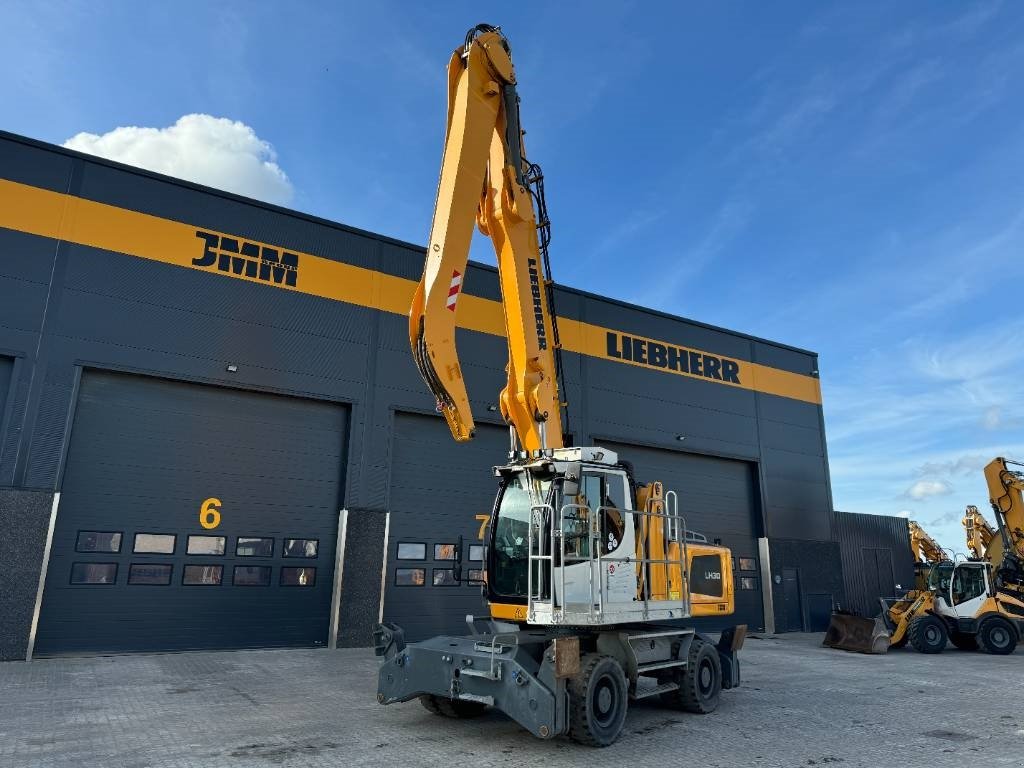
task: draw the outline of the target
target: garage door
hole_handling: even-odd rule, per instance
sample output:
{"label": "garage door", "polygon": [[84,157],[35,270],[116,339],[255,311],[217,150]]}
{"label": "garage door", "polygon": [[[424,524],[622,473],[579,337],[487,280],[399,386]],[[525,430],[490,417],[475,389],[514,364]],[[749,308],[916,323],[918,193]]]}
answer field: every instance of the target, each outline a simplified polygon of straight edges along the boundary
{"label": "garage door", "polygon": [[81,381],[35,647],[37,655],[255,647],[314,646],[327,643],[339,502],[342,497],[347,408],[334,404],[119,374],[87,372]]}
{"label": "garage door", "polygon": [[704,534],[710,542],[718,539],[732,550],[736,583],[736,613],[726,620],[701,619],[697,623],[699,627],[710,630],[734,623],[745,623],[752,629],[763,629],[763,606],[757,554],[758,497],[755,481],[755,465],[746,462],[601,441],[601,445],[618,452],[620,458],[633,463],[638,482],[662,481],[666,490],[675,490],[678,496],[680,513],[685,517],[688,529]]}
{"label": "garage door", "polygon": [[401,413],[395,415],[389,505],[391,511],[384,613],[387,620],[395,622],[405,629],[407,639],[416,640],[439,634],[466,634],[466,614],[483,615],[487,610],[479,584],[455,583],[452,578],[452,548],[460,535],[464,538],[464,578],[477,575],[471,572],[481,567],[482,523],[489,517],[499,484],[490,468],[506,461],[509,441],[507,428],[478,424],[473,442],[455,443],[443,418]]}

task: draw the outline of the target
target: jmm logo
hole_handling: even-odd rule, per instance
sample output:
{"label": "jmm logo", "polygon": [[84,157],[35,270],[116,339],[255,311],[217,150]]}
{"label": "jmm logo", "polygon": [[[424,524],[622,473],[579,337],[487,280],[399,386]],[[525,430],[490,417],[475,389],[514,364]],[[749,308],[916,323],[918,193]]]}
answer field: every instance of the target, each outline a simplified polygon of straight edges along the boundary
{"label": "jmm logo", "polygon": [[740,365],[735,361],[668,345],[651,340],[641,339],[608,331],[607,336],[607,357],[630,361],[654,367],[687,373],[736,384],[740,384],[739,373]]}
{"label": "jmm logo", "polygon": [[535,319],[537,336],[540,350],[548,349],[542,304],[541,288],[540,279],[537,268],[537,260],[530,258],[528,261],[528,267]]}
{"label": "jmm logo", "polygon": [[203,253],[199,257],[192,259],[192,265],[199,267],[215,267],[220,271],[295,288],[297,281],[299,255],[253,242],[248,242],[203,231],[196,231],[196,237],[204,241]]}

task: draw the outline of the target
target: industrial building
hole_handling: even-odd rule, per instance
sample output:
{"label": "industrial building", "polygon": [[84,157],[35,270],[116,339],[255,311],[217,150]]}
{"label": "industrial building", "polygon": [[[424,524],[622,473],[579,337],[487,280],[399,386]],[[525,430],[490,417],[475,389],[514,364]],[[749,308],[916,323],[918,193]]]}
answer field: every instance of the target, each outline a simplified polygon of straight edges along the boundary
{"label": "industrial building", "polygon": [[[470,575],[497,486],[489,468],[505,460],[509,438],[495,408],[507,358],[495,269],[472,264],[460,304],[460,351],[479,426],[473,443],[455,444],[412,363],[405,314],[424,259],[419,246],[0,132],[0,524],[7,533],[0,545],[0,658],[189,649],[368,645],[372,625],[382,616],[405,627],[410,640],[463,629],[465,615],[485,611],[477,586],[452,580],[452,545],[463,536]],[[633,461],[639,480],[658,479],[677,492],[689,527],[732,548],[737,585],[736,615],[722,620],[769,632],[818,628],[845,596],[839,543],[835,536],[816,354],[560,286],[556,292],[572,433],[577,443],[607,446]],[[555,277],[569,275],[556,252]]]}

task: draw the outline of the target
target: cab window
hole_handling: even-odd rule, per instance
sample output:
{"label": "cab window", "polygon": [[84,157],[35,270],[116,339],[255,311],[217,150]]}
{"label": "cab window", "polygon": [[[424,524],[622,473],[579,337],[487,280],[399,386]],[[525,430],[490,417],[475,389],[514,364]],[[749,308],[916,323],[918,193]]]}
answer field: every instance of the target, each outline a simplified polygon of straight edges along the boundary
{"label": "cab window", "polygon": [[619,475],[599,472],[584,472],[579,487],[579,494],[571,498],[565,498],[563,503],[580,505],[587,508],[566,510],[566,521],[572,521],[573,537],[575,543],[574,556],[585,558],[590,557],[589,548],[589,538],[585,534],[590,525],[589,515],[595,514],[600,510],[599,530],[602,543],[602,554],[609,554],[615,551],[621,543],[625,530],[626,511],[624,479]]}
{"label": "cab window", "polygon": [[976,567],[958,567],[955,571],[952,583],[951,599],[954,605],[963,603],[983,595],[986,591],[984,572],[982,568]]}

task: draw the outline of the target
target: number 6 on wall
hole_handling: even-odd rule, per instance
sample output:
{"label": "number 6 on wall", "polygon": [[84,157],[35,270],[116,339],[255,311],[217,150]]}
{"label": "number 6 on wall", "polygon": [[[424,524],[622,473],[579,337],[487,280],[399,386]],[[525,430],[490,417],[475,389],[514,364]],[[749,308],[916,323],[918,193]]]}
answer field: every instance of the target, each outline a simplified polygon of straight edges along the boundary
{"label": "number 6 on wall", "polygon": [[221,521],[221,515],[220,508],[222,503],[218,498],[211,497],[202,502],[199,515],[199,521],[201,526],[205,529],[214,529],[218,527]]}

